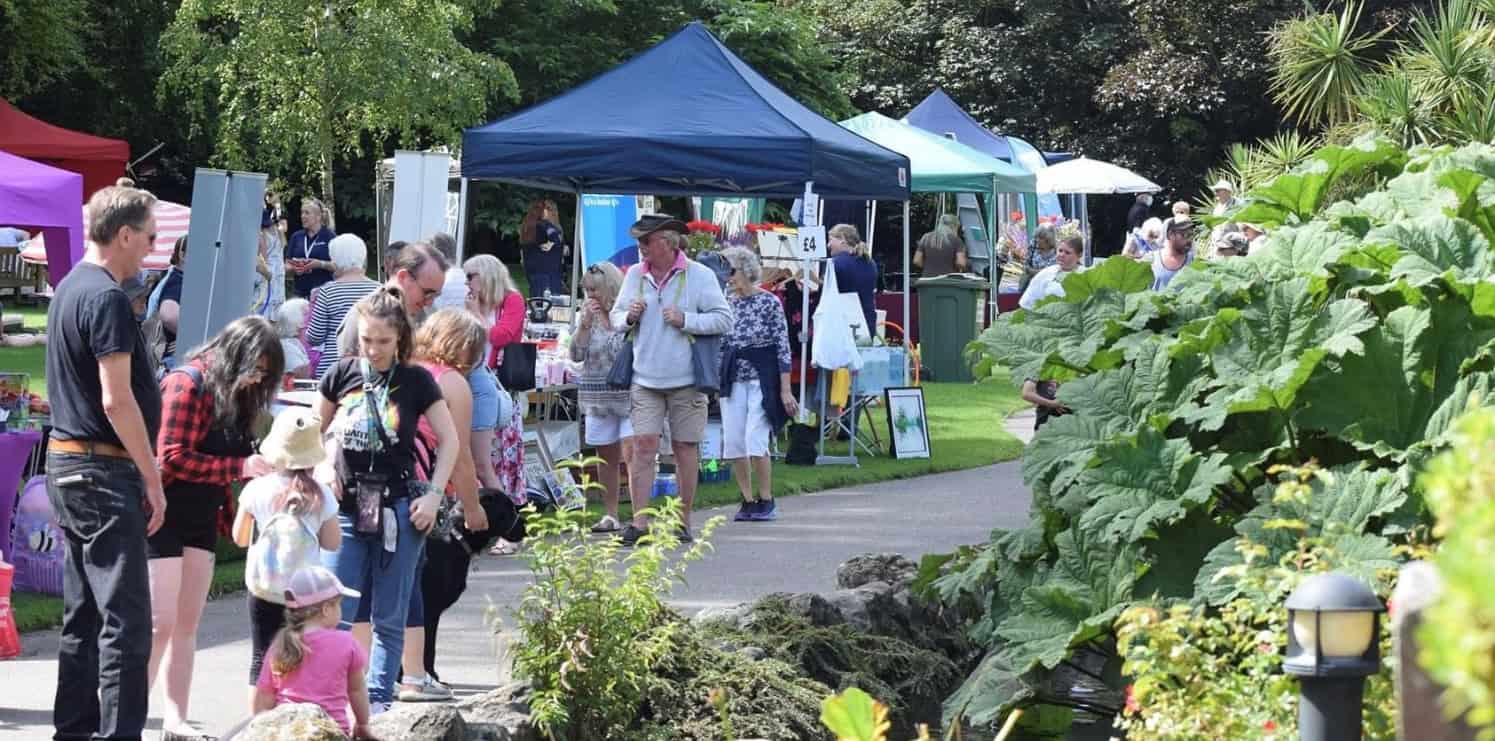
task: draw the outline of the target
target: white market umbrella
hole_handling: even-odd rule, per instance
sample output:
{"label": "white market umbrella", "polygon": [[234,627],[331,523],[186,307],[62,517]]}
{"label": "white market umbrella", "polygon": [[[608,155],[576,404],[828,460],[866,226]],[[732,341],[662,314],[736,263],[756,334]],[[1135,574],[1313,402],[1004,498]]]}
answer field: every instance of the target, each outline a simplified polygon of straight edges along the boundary
{"label": "white market umbrella", "polygon": [[1039,193],[1074,194],[1125,194],[1150,193],[1162,190],[1157,184],[1125,168],[1106,162],[1083,157],[1048,167],[1036,173],[1037,183],[1036,188]]}

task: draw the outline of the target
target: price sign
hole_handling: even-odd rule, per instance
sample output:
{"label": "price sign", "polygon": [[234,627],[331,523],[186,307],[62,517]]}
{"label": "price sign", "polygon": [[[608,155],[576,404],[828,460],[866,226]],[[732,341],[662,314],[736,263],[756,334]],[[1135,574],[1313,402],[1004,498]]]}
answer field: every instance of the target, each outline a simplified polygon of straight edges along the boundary
{"label": "price sign", "polygon": [[826,257],[826,229],[822,226],[814,227],[800,227],[797,232],[797,257],[801,259],[822,259]]}

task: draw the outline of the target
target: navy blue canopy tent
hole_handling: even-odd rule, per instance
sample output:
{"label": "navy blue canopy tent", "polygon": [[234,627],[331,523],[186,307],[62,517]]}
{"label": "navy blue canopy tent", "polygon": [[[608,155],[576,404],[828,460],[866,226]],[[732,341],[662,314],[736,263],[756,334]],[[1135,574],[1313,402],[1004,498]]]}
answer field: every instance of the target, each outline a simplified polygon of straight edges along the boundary
{"label": "navy blue canopy tent", "polygon": [[826,199],[907,201],[909,194],[909,159],[858,136],[800,104],[746,64],[697,21],[625,63],[553,99],[463,133],[462,172],[466,178],[500,181],[566,192],[793,197],[802,194],[807,181],[813,181],[815,193]]}

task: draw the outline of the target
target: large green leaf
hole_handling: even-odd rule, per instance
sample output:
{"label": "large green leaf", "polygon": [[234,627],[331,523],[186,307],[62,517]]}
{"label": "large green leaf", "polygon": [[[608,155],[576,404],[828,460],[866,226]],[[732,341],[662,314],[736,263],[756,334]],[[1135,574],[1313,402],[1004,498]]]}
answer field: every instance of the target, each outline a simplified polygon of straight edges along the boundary
{"label": "large green leaf", "polygon": [[1110,339],[1122,332],[1120,323],[1126,312],[1126,295],[1110,289],[1101,289],[1079,302],[1058,301],[1048,302],[1030,311],[1019,311],[999,317],[974,343],[978,355],[985,356],[1010,369],[1013,382],[1019,384],[1028,379],[1069,380],[1100,369],[1115,367],[1121,360],[1121,352],[1102,350]]}
{"label": "large green leaf", "polygon": [[1358,242],[1353,235],[1336,229],[1323,222],[1312,222],[1300,227],[1280,229],[1270,235],[1264,248],[1250,253],[1245,259],[1257,263],[1264,274],[1281,279],[1286,279],[1302,275],[1328,277],[1327,266],[1337,260],[1347,251],[1357,246]]}
{"label": "large green leaf", "polygon": [[952,727],[960,725],[962,719],[973,725],[984,726],[996,723],[1012,709],[1036,696],[1036,683],[1025,676],[1027,672],[1016,669],[1007,649],[988,652],[974,671],[943,704],[943,719],[946,726]]}
{"label": "large green leaf", "polygon": [[1301,426],[1321,430],[1384,457],[1402,459],[1408,449],[1447,426],[1447,415],[1438,412],[1463,382],[1459,373],[1464,360],[1492,337],[1488,320],[1475,316],[1460,296],[1439,292],[1433,295],[1426,306],[1405,306],[1390,313],[1378,327],[1362,335],[1365,352],[1343,356],[1334,371],[1317,374],[1301,391],[1302,408],[1295,418]]}
{"label": "large green leaf", "polygon": [[1145,542],[1143,549],[1151,566],[1133,589],[1138,598],[1187,599],[1193,596],[1195,588],[1194,582],[1206,556],[1216,545],[1233,536],[1232,530],[1215,522],[1209,514],[1197,509],[1185,518],[1160,529],[1156,538]]}
{"label": "large green leaf", "polygon": [[1489,243],[1481,232],[1469,221],[1443,216],[1425,216],[1416,219],[1398,222],[1372,230],[1365,239],[1368,245],[1387,245],[1399,248],[1403,253],[1392,269],[1392,277],[1406,279],[1410,285],[1421,287],[1433,282],[1446,273],[1452,272],[1456,279],[1466,281],[1481,281],[1490,276],[1492,269]]}
{"label": "large green leaf", "polygon": [[1321,309],[1305,277],[1267,286],[1258,298],[1243,309],[1241,319],[1231,324],[1231,339],[1215,349],[1211,357],[1213,368],[1224,391],[1223,401],[1231,413],[1291,408],[1298,390],[1324,357],[1360,352],[1364,348],[1358,336],[1375,325],[1374,317],[1362,301],[1347,299],[1334,301]]}
{"label": "large green leaf", "polygon": [[1317,151],[1309,161],[1249,193],[1250,203],[1234,216],[1237,221],[1280,225],[1307,222],[1323,208],[1326,194],[1344,177],[1370,171],[1385,172],[1400,169],[1407,157],[1401,148],[1387,140],[1363,136],[1348,146],[1326,146]]}
{"label": "large green leaf", "polygon": [[1150,428],[1142,428],[1133,440],[1124,440],[1100,446],[1096,452],[1096,465],[1081,473],[1078,484],[1093,503],[1081,518],[1080,527],[1108,540],[1135,543],[1152,536],[1157,527],[1181,519],[1190,511],[1211,501],[1214,488],[1231,480],[1231,470],[1225,465],[1223,453],[1206,457],[1195,454],[1186,440],[1169,440]]}
{"label": "large green leaf", "polygon": [[1086,270],[1067,274],[1062,277],[1062,285],[1064,289],[1064,301],[1071,303],[1081,302],[1103,289],[1111,290],[1126,294],[1150,290],[1153,280],[1152,272],[1149,266],[1138,261],[1120,255],[1109,258]]}

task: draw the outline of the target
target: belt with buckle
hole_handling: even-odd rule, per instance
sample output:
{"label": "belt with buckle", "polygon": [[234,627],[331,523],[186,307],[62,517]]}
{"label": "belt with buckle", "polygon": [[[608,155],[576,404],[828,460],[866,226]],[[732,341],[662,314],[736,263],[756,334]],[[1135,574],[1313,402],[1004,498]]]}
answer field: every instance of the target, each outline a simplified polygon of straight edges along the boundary
{"label": "belt with buckle", "polygon": [[127,450],[118,445],[108,443],[85,440],[70,440],[50,439],[48,447],[48,451],[115,458],[130,460],[131,458]]}

